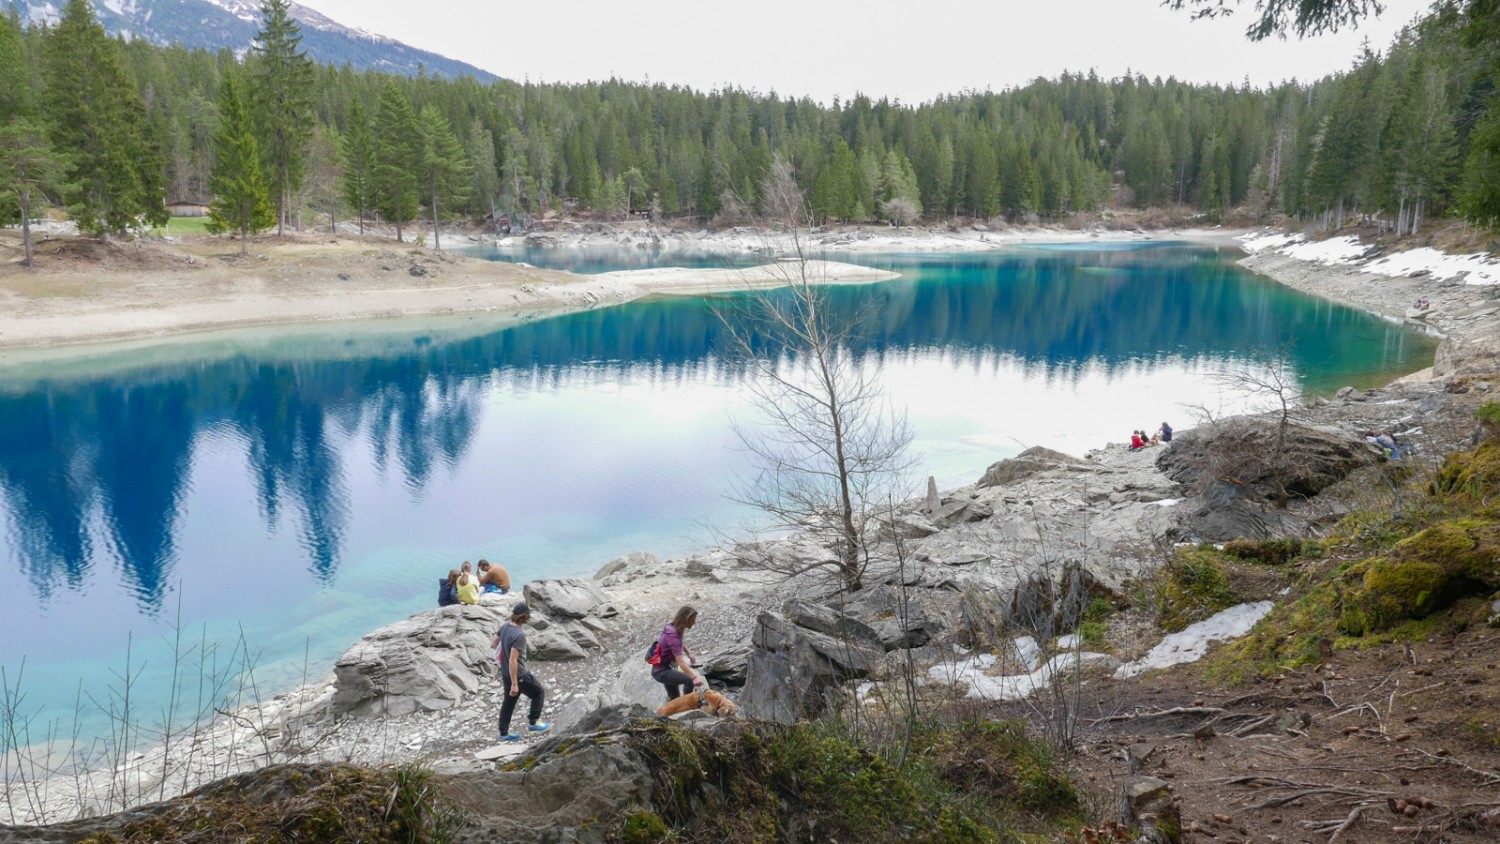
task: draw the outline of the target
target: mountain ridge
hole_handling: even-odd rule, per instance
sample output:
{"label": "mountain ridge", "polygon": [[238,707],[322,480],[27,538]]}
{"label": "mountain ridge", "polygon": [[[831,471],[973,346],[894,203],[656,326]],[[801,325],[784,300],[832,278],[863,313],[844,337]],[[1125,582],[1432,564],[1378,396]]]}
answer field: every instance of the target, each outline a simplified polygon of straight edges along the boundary
{"label": "mountain ridge", "polygon": [[[176,43],[186,47],[213,50],[228,48],[241,56],[249,49],[261,25],[260,0],[90,0],[97,17],[110,34],[142,39],[161,46]],[[288,10],[301,27],[304,49],[315,62],[413,76],[421,72],[448,78],[473,77],[482,82],[496,81],[499,77],[478,67],[400,42],[386,36],[341,24],[313,9],[293,2]],[[54,23],[58,18],[64,0],[0,0],[0,10],[14,9],[26,24]]]}

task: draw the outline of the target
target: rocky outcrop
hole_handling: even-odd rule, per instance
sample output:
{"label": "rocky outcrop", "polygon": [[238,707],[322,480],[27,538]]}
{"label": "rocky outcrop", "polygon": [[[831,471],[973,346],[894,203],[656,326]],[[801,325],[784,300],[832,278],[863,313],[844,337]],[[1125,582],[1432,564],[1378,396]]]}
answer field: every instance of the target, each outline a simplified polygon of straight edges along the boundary
{"label": "rocky outcrop", "polygon": [[961,597],[961,622],[958,638],[971,648],[996,648],[1008,642],[1020,631],[1045,641],[1059,634],[1075,629],[1093,598],[1110,592],[1079,559],[1057,560],[1039,560],[1025,569],[1028,573],[1012,585],[979,581],[972,583]]}
{"label": "rocky outcrop", "polygon": [[654,795],[653,777],[646,756],[615,736],[605,736],[593,741],[577,742],[565,752],[533,752],[523,770],[472,773],[453,778],[446,784],[445,796],[463,811],[467,824],[453,839],[457,842],[515,842],[519,844],[561,844],[565,842],[603,842],[607,827],[630,806],[650,806]]}
{"label": "rocky outcrop", "polygon": [[760,613],[752,638],[752,649],[747,670],[747,681],[738,702],[747,716],[790,723],[819,714],[827,707],[829,692],[842,683],[868,676],[880,663],[886,650],[878,635],[869,626],[846,614],[801,600],[788,601],[780,612]]}
{"label": "rocky outcrop", "polygon": [[1214,541],[1282,534],[1292,526],[1285,509],[1289,501],[1311,498],[1359,468],[1379,462],[1378,452],[1361,439],[1331,428],[1314,428],[1288,422],[1284,428],[1274,419],[1243,417],[1181,433],[1157,461],[1157,466],[1171,479],[1184,485],[1193,494],[1180,508],[1180,521],[1185,532],[1194,537]]}
{"label": "rocky outcrop", "polygon": [[543,580],[527,583],[524,588],[525,599],[531,610],[555,619],[582,619],[594,613],[595,609],[608,604],[608,596],[582,578]]}
{"label": "rocky outcrop", "polygon": [[479,689],[479,676],[499,674],[489,641],[507,615],[498,607],[459,605],[428,610],[370,633],[343,654],[334,666],[334,688],[315,710],[327,716],[372,717],[382,715],[398,716],[418,711],[431,711],[449,708]]}
{"label": "rocky outcrop", "polygon": [[999,461],[990,466],[976,484],[980,488],[987,488],[1008,485],[1028,478],[1040,472],[1072,466],[1086,467],[1088,463],[1060,452],[1040,446],[1034,446],[1023,451],[1015,457]]}

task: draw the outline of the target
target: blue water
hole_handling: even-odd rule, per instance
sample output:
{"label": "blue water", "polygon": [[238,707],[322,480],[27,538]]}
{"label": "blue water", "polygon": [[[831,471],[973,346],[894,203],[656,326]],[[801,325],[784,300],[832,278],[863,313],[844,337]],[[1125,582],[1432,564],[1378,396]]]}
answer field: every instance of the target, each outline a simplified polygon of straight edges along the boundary
{"label": "blue water", "polygon": [[[755,419],[741,368],[725,360],[723,330],[712,310],[747,294],[656,299],[517,325],[480,317],[220,334],[188,342],[138,343],[76,355],[6,353],[0,360],[0,661],[12,682],[24,657],[28,711],[40,721],[71,718],[80,682],[105,700],[130,654],[136,706],[162,708],[174,651],[165,638],[183,628],[199,659],[247,647],[262,692],[320,675],[360,635],[434,603],[437,579],[461,561],[487,557],[508,566],[515,581],[587,572],[626,551],[687,554],[748,515],[725,497],[734,476],[748,468],[729,421]],[[972,481],[991,462],[1038,443],[1078,454],[1161,422],[1188,427],[1185,403],[1235,411],[1246,401],[1213,388],[1207,374],[1281,347],[1304,390],[1322,392],[1383,381],[1430,364],[1434,341],[1386,322],[1255,278],[1231,263],[1237,252],[1169,245],[1089,246],[965,256],[855,256],[849,259],[901,271],[899,282],[828,288],[836,308],[873,314],[853,347],[867,365],[879,367],[891,402],[908,412],[921,458],[913,485],[932,473],[945,487]],[[545,266],[570,254],[536,249],[492,255]],[[615,269],[643,258],[636,252],[588,256],[590,270]],[[85,705],[85,733],[106,723]]]}

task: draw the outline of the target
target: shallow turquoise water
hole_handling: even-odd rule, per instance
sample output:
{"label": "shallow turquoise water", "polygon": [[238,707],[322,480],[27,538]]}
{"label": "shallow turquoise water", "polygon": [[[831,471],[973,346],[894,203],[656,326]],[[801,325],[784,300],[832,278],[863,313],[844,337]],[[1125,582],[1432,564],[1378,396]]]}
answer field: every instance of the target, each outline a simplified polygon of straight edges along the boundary
{"label": "shallow turquoise water", "polygon": [[[224,662],[243,639],[262,691],[321,674],[359,635],[434,603],[437,579],[461,560],[487,557],[507,565],[515,580],[585,572],[628,550],[681,554],[712,543],[711,526],[732,526],[746,514],[724,497],[735,473],[746,468],[728,420],[750,417],[743,375],[724,360],[712,298],[663,298],[507,327],[476,318],[284,331],[232,332],[199,341],[117,347],[62,362],[11,352],[0,362],[0,660],[12,680],[25,658],[27,702],[41,720],[71,717],[80,682],[105,700],[130,646],[138,707],[162,709],[172,651],[163,638],[179,625]],[[931,473],[946,487],[971,481],[991,462],[1035,443],[1078,453],[1167,420],[1187,428],[1186,403],[1238,410],[1245,400],[1214,388],[1205,375],[1281,347],[1307,391],[1380,382],[1431,363],[1434,341],[1358,311],[1304,296],[1252,276],[1231,263],[1238,253],[1174,245],[1033,247],[977,256],[852,256],[850,260],[902,271],[899,282],[829,289],[838,308],[874,312],[854,351],[882,374],[891,401],[908,412],[922,457],[914,484]],[[496,255],[546,265],[549,252]],[[607,256],[590,256],[589,270],[618,268]]]}

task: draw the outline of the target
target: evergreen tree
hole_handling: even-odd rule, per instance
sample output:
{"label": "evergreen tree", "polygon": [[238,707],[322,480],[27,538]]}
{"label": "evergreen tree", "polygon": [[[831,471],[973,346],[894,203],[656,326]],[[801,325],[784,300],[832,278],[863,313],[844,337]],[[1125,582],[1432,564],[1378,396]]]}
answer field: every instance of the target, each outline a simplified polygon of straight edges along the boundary
{"label": "evergreen tree", "polygon": [[374,196],[381,213],[396,226],[397,240],[403,242],[403,223],[414,216],[420,201],[419,182],[417,170],[423,156],[422,138],[416,116],[409,101],[392,79],[387,81],[381,94],[376,124]]}
{"label": "evergreen tree", "polygon": [[377,148],[368,119],[359,99],[355,99],[351,105],[348,118],[348,129],[341,137],[339,146],[343,164],[341,184],[344,201],[348,207],[355,210],[358,216],[359,233],[363,237],[366,214],[374,205],[377,177]]}
{"label": "evergreen tree", "polygon": [[472,173],[467,153],[456,137],[447,119],[433,105],[426,105],[420,111],[419,120],[422,153],[419,164],[419,173],[425,198],[431,211],[435,250],[441,251],[440,229],[441,207],[460,204],[468,197]]}
{"label": "evergreen tree", "polygon": [[56,27],[45,38],[46,75],[51,137],[54,147],[70,156],[63,195],[70,215],[80,230],[105,238],[147,225],[163,225],[166,221],[164,162],[142,99],[126,72],[116,43],[110,40],[95,18],[87,0],[67,0]]}
{"label": "evergreen tree", "polygon": [[214,142],[216,157],[209,182],[214,197],[209,209],[208,228],[211,233],[238,231],[241,242],[241,255],[247,255],[249,236],[275,224],[276,220],[260,165],[260,157],[248,108],[240,91],[235,73],[224,75],[219,100],[220,126]]}
{"label": "evergreen tree", "polygon": [[302,49],[300,28],[289,12],[289,0],[264,0],[261,10],[263,22],[252,50],[253,84],[252,93],[264,162],[276,210],[278,235],[282,234],[291,212],[292,200],[303,182],[308,142],[314,121],[312,105],[313,63]]}
{"label": "evergreen tree", "polygon": [[35,106],[33,88],[18,21],[15,17],[0,15],[0,191],[4,192],[5,200],[0,205],[0,221],[19,219],[22,231],[23,266],[32,267],[34,258],[30,222],[34,214],[34,202],[60,183],[68,162],[54,150]]}
{"label": "evergreen tree", "polygon": [[[533,193],[531,186],[532,182],[527,155],[527,144],[524,136],[518,129],[512,128],[505,135],[503,147],[503,163],[501,169],[501,207],[514,221],[519,213],[525,206],[526,201]],[[584,177],[592,174],[585,163]]]}
{"label": "evergreen tree", "polygon": [[471,186],[474,206],[492,221],[498,216],[498,203],[500,182],[493,136],[490,130],[483,128],[478,122],[471,127],[468,146],[471,170],[473,174]]}

